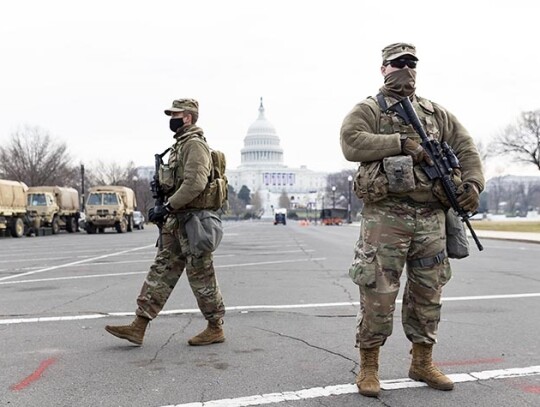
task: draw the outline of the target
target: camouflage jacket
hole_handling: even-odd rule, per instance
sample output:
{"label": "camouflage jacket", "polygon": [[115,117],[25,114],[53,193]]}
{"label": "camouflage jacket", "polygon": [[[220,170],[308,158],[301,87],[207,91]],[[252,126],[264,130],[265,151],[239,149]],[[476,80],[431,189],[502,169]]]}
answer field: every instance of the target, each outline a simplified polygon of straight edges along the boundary
{"label": "camouflage jacket", "polygon": [[172,207],[176,210],[190,209],[190,203],[204,191],[208,181],[211,169],[211,158],[210,151],[203,134],[203,130],[195,125],[191,125],[182,132],[175,135],[176,142],[172,147],[168,162],[169,166],[173,171],[175,183],[175,190],[168,200]]}
{"label": "camouflage jacket", "polygon": [[[411,138],[420,143],[420,137],[414,130],[411,125],[405,125],[402,119],[392,111],[382,111],[375,97],[370,97],[356,105],[344,120],[341,128],[340,141],[343,154],[348,161],[363,163],[380,161],[389,156],[401,155],[400,134],[406,133]],[[473,140],[466,130],[452,114],[439,105],[422,98],[414,96],[413,105],[429,137],[436,139],[440,142],[446,141],[454,150],[461,164],[461,180],[475,182],[482,192],[485,183],[482,168],[482,163]],[[406,194],[418,202],[431,202],[436,200],[431,191],[432,186],[419,165],[414,165],[414,171],[417,188],[414,192]],[[390,97],[385,97],[388,108],[399,101]]]}

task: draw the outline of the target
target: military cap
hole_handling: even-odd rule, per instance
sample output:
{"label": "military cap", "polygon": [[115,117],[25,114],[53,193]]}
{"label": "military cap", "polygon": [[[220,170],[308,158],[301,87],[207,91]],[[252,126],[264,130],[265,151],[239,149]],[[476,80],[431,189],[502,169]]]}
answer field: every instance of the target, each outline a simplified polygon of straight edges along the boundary
{"label": "military cap", "polygon": [[174,112],[180,112],[187,111],[191,112],[198,113],[198,103],[195,99],[191,99],[177,99],[172,102],[172,106],[164,111],[166,115],[170,115]]}
{"label": "military cap", "polygon": [[386,61],[390,61],[406,55],[412,56],[415,60],[419,60],[416,56],[416,49],[414,45],[406,43],[394,43],[385,47],[382,51],[382,55],[383,63]]}

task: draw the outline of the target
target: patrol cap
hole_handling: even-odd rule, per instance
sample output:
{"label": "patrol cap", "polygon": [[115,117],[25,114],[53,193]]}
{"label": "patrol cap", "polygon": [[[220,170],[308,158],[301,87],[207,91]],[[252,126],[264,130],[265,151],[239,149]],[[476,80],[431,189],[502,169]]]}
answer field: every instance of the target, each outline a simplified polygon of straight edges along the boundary
{"label": "patrol cap", "polygon": [[186,111],[193,112],[198,114],[198,103],[195,99],[191,99],[178,99],[173,101],[172,106],[164,111],[166,115],[170,115],[174,112],[181,112]]}
{"label": "patrol cap", "polygon": [[382,56],[383,62],[393,60],[406,55],[412,56],[415,60],[419,60],[416,56],[416,49],[414,45],[406,43],[393,43],[383,48],[382,52]]}

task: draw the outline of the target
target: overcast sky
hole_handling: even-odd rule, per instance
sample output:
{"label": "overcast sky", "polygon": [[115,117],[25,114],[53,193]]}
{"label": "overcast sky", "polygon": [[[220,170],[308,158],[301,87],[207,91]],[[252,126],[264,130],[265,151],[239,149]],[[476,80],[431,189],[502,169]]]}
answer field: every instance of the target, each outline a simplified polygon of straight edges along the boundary
{"label": "overcast sky", "polygon": [[[15,130],[25,125],[38,126],[50,132],[58,140],[65,141],[74,160],[92,166],[99,160],[124,164],[132,160],[137,165],[152,165],[154,153],[163,151],[173,140],[164,111],[174,98],[193,97],[200,101],[200,123],[211,146],[226,153],[230,169],[240,165],[240,150],[249,125],[257,118],[259,98],[263,96],[267,117],[276,127],[284,152],[284,161],[290,168],[305,165],[314,170],[335,171],[356,166],[343,159],[339,143],[339,130],[344,116],[363,98],[376,94],[383,81],[380,73],[381,49],[390,42],[413,42],[418,48],[417,93],[447,107],[467,127],[473,137],[486,143],[523,111],[540,109],[539,2],[530,1],[394,1],[244,0],[151,1],[34,1],[1,2],[0,10],[0,142],[5,144]],[[507,171],[508,165],[499,160],[488,166],[488,176]],[[524,169],[532,175],[540,175],[533,166]]]}

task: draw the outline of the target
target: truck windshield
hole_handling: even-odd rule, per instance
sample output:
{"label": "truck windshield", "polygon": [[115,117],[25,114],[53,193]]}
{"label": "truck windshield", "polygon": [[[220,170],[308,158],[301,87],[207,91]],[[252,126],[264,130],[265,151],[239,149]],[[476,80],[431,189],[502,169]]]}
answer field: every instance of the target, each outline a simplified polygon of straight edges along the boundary
{"label": "truck windshield", "polygon": [[102,196],[103,195],[99,194],[91,193],[88,198],[87,205],[101,205]]}
{"label": "truck windshield", "polygon": [[46,206],[47,204],[45,194],[29,194],[27,200],[27,205],[30,206]]}
{"label": "truck windshield", "polygon": [[116,193],[104,193],[103,196],[103,205],[118,205],[118,199]]}

